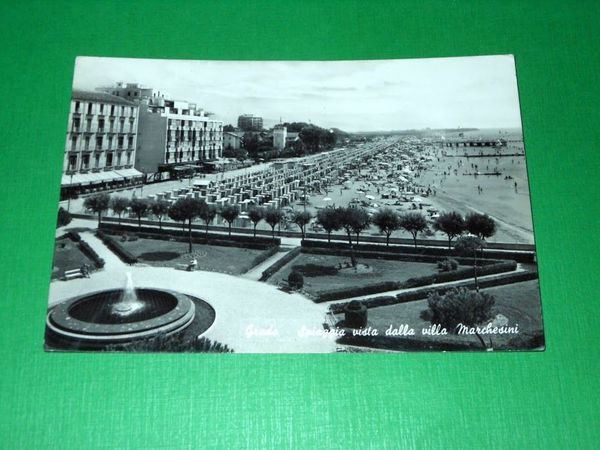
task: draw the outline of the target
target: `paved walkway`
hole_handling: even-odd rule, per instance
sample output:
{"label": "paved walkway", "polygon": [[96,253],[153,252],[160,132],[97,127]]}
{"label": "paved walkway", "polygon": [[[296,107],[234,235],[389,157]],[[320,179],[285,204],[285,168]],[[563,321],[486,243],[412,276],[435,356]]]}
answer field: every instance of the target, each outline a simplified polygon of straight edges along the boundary
{"label": "paved walkway", "polygon": [[[382,296],[395,296],[402,293],[412,292],[432,288],[440,288],[442,287],[447,288],[460,285],[466,282],[474,281],[474,277],[465,279],[442,283],[437,283],[429,285],[412,288],[408,288],[396,290],[380,292],[378,293],[335,300],[319,303],[325,305],[329,305],[339,303],[344,303],[356,300],[365,300]],[[529,271],[522,268],[522,265],[518,262],[516,270],[509,272],[487,275],[478,277],[478,281],[482,281],[490,279],[499,278],[503,276],[526,272]]]}
{"label": "paved walkway", "polygon": [[289,253],[294,247],[278,252],[260,264],[251,269],[247,272],[242,275],[242,277],[253,280],[257,281],[262,277],[262,272],[281,259]]}
{"label": "paved walkway", "polygon": [[[135,286],[151,288],[169,289],[198,297],[208,302],[216,311],[215,322],[204,335],[208,338],[226,344],[237,352],[246,353],[311,353],[336,352],[335,336],[313,335],[322,331],[328,307],[316,304],[299,293],[290,294],[280,291],[274,286],[249,279],[219,273],[202,271],[188,272],[170,268],[148,267],[138,264],[129,267],[115,255],[90,231],[80,231],[81,236],[106,262],[105,268],[91,274],[89,279],[83,278],[66,281],[53,281],[50,286],[49,307],[70,298],[101,290],[125,287],[127,272],[131,273]],[[56,234],[63,234],[70,228],[89,227],[91,221],[75,220]],[[282,257],[285,252],[273,255],[273,259]]]}

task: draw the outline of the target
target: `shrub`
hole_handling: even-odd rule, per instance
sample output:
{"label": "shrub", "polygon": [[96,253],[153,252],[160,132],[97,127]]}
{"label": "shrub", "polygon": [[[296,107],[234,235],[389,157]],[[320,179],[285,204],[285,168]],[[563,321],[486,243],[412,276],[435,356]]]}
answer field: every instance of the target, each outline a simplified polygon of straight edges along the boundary
{"label": "shrub", "polygon": [[188,352],[211,353],[230,353],[234,351],[226,345],[203,337],[192,339],[186,338],[180,335],[161,335],[153,338],[122,344],[118,344],[107,346],[104,350],[109,351],[144,352]]}
{"label": "shrub", "polygon": [[458,263],[455,259],[447,258],[445,259],[437,262],[437,266],[439,271],[442,272],[447,272],[455,270],[458,268]]}
{"label": "shrub", "polygon": [[86,241],[80,240],[78,245],[80,250],[93,261],[97,268],[101,268],[105,266],[105,261],[101,258],[99,256],[91,247]]}
{"label": "shrub", "polygon": [[453,330],[460,324],[467,326],[473,326],[484,322],[492,318],[492,313],[495,301],[493,296],[483,291],[479,292],[462,287],[449,289],[446,293],[442,295],[437,292],[430,293],[428,300],[428,305],[431,312],[431,323],[438,324],[447,329]]}
{"label": "shrub", "polygon": [[66,226],[67,225],[71,222],[72,218],[69,212],[63,208],[61,207],[60,207],[58,212],[57,219],[57,223],[56,227]]}
{"label": "shrub", "polygon": [[273,274],[277,272],[301,253],[301,247],[297,247],[292,250],[286,255],[281,258],[272,265],[263,271],[259,281],[265,281],[269,279]]}
{"label": "shrub", "polygon": [[330,275],[337,275],[338,269],[334,267],[330,266],[325,266],[314,264],[306,264],[304,265],[296,265],[292,267],[292,271],[296,271],[307,277],[314,277]]}
{"label": "shrub", "polygon": [[287,280],[290,287],[294,289],[301,289],[303,286],[304,281],[301,273],[295,270],[293,270],[289,275]]}

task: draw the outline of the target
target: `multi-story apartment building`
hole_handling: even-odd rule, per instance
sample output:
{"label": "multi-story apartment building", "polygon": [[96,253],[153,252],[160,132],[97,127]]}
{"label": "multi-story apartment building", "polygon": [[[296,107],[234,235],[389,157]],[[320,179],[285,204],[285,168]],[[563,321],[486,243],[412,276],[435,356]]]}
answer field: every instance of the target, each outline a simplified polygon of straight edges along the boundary
{"label": "multi-story apartment building", "polygon": [[156,180],[161,179],[165,173],[169,173],[171,177],[176,176],[179,171],[183,170],[187,171],[199,169],[203,163],[214,161],[222,157],[223,145],[223,122],[207,116],[202,109],[197,108],[195,104],[155,96],[140,101],[140,120],[135,167]]}
{"label": "multi-story apartment building", "polygon": [[61,189],[62,195],[87,192],[137,183],[141,181],[142,174],[134,169],[138,121],[138,108],[137,104],[109,94],[74,90],[72,94],[64,156]]}
{"label": "multi-story apartment building", "polygon": [[261,117],[255,116],[251,114],[243,114],[238,117],[238,127],[244,131],[261,131],[263,128],[263,118]]}
{"label": "multi-story apartment building", "polygon": [[205,111],[193,103],[171,99],[169,95],[152,88],[145,87],[134,83],[118,83],[114,86],[99,88],[99,90],[133,102],[139,106],[139,120],[135,167],[146,175],[148,181],[156,181],[166,178],[165,173],[176,178],[179,173],[199,170],[204,163],[214,161],[222,157],[223,145],[223,123],[210,117]]}

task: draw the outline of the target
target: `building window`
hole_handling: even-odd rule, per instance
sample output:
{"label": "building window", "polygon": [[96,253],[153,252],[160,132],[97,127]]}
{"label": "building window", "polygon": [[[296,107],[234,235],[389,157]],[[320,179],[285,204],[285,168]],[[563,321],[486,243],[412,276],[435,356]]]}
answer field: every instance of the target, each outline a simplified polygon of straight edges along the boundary
{"label": "building window", "polygon": [[83,154],[82,163],[82,169],[88,169],[89,167],[89,159],[90,159],[88,154],[84,155]]}
{"label": "building window", "polygon": [[89,103],[88,106],[87,113],[90,114],[92,113],[92,103]]}
{"label": "building window", "polygon": [[113,138],[112,136],[108,138],[108,149],[112,149],[113,147]]}
{"label": "building window", "polygon": [[121,106],[121,115],[125,115],[125,107],[123,106]]}
{"label": "building window", "polygon": [[75,112],[79,112],[80,110],[80,102],[78,101],[76,102],[75,103]]}
{"label": "building window", "polygon": [[104,104],[100,104],[99,109],[100,114],[102,114],[104,110]]}
{"label": "building window", "polygon": [[85,138],[85,149],[86,151],[89,150],[90,138],[91,137],[87,136]]}
{"label": "building window", "polygon": [[99,119],[98,122],[98,132],[103,132],[105,123],[104,119]]}
{"label": "building window", "polygon": [[106,165],[107,167],[111,167],[113,164],[113,153],[107,153],[106,158]]}
{"label": "building window", "polygon": [[70,171],[74,171],[76,170],[77,160],[77,156],[75,155],[71,155],[69,158],[69,169]]}
{"label": "building window", "polygon": [[110,131],[111,133],[114,132],[114,118],[111,118],[110,121]]}
{"label": "building window", "polygon": [[121,157],[122,159],[121,153],[118,153],[117,156],[117,166],[120,166],[121,164]]}
{"label": "building window", "polygon": [[78,131],[80,126],[80,119],[78,118],[73,118],[72,126],[74,131]]}
{"label": "building window", "polygon": [[95,168],[98,168],[100,164],[100,154],[96,154],[95,157]]}
{"label": "building window", "polygon": [[86,130],[88,133],[91,129],[92,121],[91,119],[87,119],[86,122]]}
{"label": "building window", "polygon": [[120,119],[119,132],[122,133],[124,132],[124,118],[122,118]]}
{"label": "building window", "polygon": [[132,133],[134,132],[134,120],[132,120],[134,119],[130,120],[129,128],[129,132]]}
{"label": "building window", "polygon": [[131,161],[131,152],[127,152],[127,157],[126,155],[127,161],[127,165],[130,165]]}
{"label": "building window", "polygon": [[129,137],[128,140],[128,148],[132,148],[133,146],[133,137]]}
{"label": "building window", "polygon": [[113,105],[111,105],[110,114],[112,116],[114,116],[115,108],[115,106]]}
{"label": "building window", "polygon": [[96,150],[100,150],[102,149],[103,139],[102,137],[97,137],[96,140]]}
{"label": "building window", "polygon": [[[134,107],[131,107],[130,110],[130,115],[133,116],[134,116]],[[136,94],[137,96],[137,93]]]}
{"label": "building window", "polygon": [[75,136],[74,135],[71,139],[71,150],[74,151],[76,150],[77,142],[77,137]]}
{"label": "building window", "polygon": [[123,147],[123,142],[124,140],[122,136],[119,136],[118,139],[118,144],[117,142],[118,148],[118,149],[122,149]]}

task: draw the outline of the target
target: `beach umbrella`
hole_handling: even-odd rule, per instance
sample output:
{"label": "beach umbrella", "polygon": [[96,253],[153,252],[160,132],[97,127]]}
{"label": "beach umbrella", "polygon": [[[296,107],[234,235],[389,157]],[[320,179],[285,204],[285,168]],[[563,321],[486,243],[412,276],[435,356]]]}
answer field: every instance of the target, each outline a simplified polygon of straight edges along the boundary
{"label": "beach umbrella", "polygon": [[332,198],[328,197],[326,197],[322,199],[324,200],[322,201],[327,202],[332,201]]}
{"label": "beach umbrella", "polygon": [[374,200],[375,198],[375,197],[371,195],[367,195],[364,197],[370,200]]}

